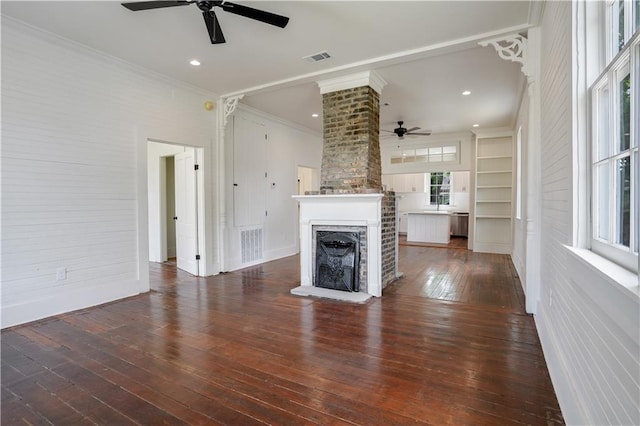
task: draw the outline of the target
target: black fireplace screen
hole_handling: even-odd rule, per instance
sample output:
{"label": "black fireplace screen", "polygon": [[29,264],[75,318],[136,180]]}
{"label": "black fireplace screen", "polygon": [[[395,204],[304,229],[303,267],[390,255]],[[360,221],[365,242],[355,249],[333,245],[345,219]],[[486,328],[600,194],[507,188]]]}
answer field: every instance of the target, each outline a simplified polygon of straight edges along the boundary
{"label": "black fireplace screen", "polygon": [[324,231],[318,231],[316,235],[316,267],[315,286],[320,287],[351,292],[358,291],[359,287],[359,256],[360,250],[358,233],[346,232]]}

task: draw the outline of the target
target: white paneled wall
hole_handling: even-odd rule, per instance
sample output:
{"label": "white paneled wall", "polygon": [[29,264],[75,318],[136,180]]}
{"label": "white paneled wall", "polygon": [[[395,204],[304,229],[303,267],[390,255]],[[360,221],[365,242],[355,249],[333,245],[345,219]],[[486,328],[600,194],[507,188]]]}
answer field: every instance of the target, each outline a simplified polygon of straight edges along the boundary
{"label": "white paneled wall", "polygon": [[542,25],[542,68],[541,85],[542,99],[541,134],[542,216],[541,285],[540,304],[536,320],[544,351],[559,401],[568,424],[607,424],[640,425],[640,353],[638,326],[640,315],[638,296],[627,290],[590,267],[565,246],[572,244],[572,203],[573,184],[572,143],[572,88],[572,12],[573,2],[546,2]]}
{"label": "white paneled wall", "polygon": [[[267,173],[266,186],[260,185],[252,189],[253,195],[249,194],[247,198],[265,200],[264,205],[268,215],[261,214],[262,221],[247,227],[237,226],[233,221],[234,198],[231,191],[233,180],[232,170],[227,170],[228,193],[227,200],[227,260],[225,270],[234,270],[251,264],[263,262],[294,254],[299,251],[298,228],[298,211],[297,202],[290,197],[298,193],[298,165],[320,170],[322,147],[322,139],[320,135],[244,105],[239,105],[234,117],[235,127],[234,135],[237,139],[246,133],[237,128],[242,123],[260,123],[268,135],[266,147],[266,165]],[[263,249],[262,258],[254,261],[242,262],[242,231],[261,228]],[[229,158],[234,153],[241,154],[232,148],[234,141],[233,137],[225,138],[227,163],[242,167],[242,158]]]}
{"label": "white paneled wall", "polygon": [[146,139],[164,140],[201,147],[210,155],[215,129],[215,115],[204,110],[202,102],[214,96],[172,82],[148,72],[136,69],[111,58],[31,28],[2,16],[2,327],[9,326],[139,293],[148,290],[146,208]]}

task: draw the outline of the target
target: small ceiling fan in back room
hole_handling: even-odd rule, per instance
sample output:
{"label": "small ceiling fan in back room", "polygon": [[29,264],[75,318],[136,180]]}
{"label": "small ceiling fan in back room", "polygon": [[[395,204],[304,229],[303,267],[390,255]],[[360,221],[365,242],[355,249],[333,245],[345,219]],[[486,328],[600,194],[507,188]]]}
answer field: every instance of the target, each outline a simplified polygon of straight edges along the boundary
{"label": "small ceiling fan in back room", "polygon": [[218,7],[224,11],[252,19],[282,28],[288,24],[289,18],[269,12],[225,1],[181,0],[175,1],[147,1],[120,3],[126,8],[132,11],[138,11],[196,4],[202,12],[203,16],[209,35],[212,44],[218,44],[225,43],[225,39],[213,8]]}
{"label": "small ceiling fan in back room", "polygon": [[398,127],[393,130],[389,130],[381,129],[382,132],[394,133],[399,139],[403,139],[405,135],[406,136],[419,135],[427,136],[431,135],[431,131],[428,130],[423,132],[416,132],[422,128],[418,127],[413,127],[409,129],[403,127],[404,121],[398,121]]}

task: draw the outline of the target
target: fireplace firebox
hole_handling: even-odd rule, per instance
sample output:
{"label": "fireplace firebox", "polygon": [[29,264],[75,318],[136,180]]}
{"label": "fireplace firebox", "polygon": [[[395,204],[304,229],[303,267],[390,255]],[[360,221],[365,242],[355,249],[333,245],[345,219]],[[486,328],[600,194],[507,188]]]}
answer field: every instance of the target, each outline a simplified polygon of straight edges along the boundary
{"label": "fireplace firebox", "polygon": [[315,286],[325,288],[344,291],[355,292],[359,291],[359,281],[360,245],[358,233],[348,232],[322,231],[318,231],[316,237],[316,267]]}

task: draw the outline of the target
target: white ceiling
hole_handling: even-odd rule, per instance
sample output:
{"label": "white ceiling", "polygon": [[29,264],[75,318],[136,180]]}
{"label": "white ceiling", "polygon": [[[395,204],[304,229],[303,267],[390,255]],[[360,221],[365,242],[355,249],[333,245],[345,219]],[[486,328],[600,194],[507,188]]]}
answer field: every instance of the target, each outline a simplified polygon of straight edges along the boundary
{"label": "white ceiling", "polygon": [[[477,1],[372,1],[259,1],[238,3],[290,17],[289,25],[282,29],[215,9],[227,42],[221,45],[210,45],[200,10],[194,5],[136,12],[129,11],[115,1],[29,1],[1,1],[2,14],[6,15],[162,74],[221,95],[239,93],[247,93],[241,102],[321,132],[321,97],[314,81],[362,70],[375,70],[387,81],[381,95],[381,117],[381,128],[393,129],[397,120],[403,119],[406,127],[418,126],[438,132],[469,131],[474,122],[483,128],[509,126],[513,124],[524,82],[519,64],[503,61],[491,47],[480,48],[476,41],[503,34],[525,31],[532,23],[529,1],[501,1],[489,2]],[[301,57],[327,50],[332,57],[325,61],[310,64]],[[203,64],[196,68],[187,63],[195,57]],[[473,93],[462,97],[461,92],[467,89]],[[320,113],[320,118],[312,119],[312,112]]]}

